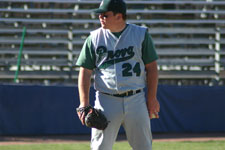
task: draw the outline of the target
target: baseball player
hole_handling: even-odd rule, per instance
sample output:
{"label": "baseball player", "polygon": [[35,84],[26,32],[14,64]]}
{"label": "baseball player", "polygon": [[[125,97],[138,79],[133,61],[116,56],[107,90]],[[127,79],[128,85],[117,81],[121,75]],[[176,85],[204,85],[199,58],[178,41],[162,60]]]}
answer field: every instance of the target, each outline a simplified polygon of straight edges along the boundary
{"label": "baseball player", "polygon": [[[113,145],[117,137],[118,132],[121,125],[124,127],[128,141],[133,150],[152,150],[152,137],[151,132],[150,119],[159,117],[160,106],[156,97],[158,80],[157,67],[157,56],[152,39],[147,30],[147,28],[127,23],[126,20],[126,3],[122,0],[103,0],[98,9],[94,10],[95,13],[98,13],[101,27],[91,32],[84,44],[78,59],[76,65],[80,67],[78,82],[80,100],[80,104],[79,108],[83,108],[89,106],[89,92],[91,75],[94,74],[94,87],[96,91],[95,108],[100,109],[106,117],[109,123],[106,129],[101,130],[92,127],[91,148],[93,150],[112,150]],[[84,119],[84,115],[77,114],[83,124]],[[146,86],[147,90],[147,101],[143,90]]]}

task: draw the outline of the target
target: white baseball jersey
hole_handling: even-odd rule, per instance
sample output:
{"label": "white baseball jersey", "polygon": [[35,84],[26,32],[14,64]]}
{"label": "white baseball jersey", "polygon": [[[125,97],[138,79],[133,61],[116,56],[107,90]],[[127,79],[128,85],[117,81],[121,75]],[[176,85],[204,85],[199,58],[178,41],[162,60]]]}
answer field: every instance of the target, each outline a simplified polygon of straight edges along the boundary
{"label": "white baseball jersey", "polygon": [[101,28],[91,32],[92,41],[96,57],[96,64],[94,80],[94,85],[96,90],[101,92],[113,94],[122,93],[131,90],[143,89],[146,85],[146,78],[145,67],[144,63],[142,59],[142,43],[145,37],[146,28],[138,26],[131,24],[130,23],[122,33],[119,38],[112,34],[109,30]]}

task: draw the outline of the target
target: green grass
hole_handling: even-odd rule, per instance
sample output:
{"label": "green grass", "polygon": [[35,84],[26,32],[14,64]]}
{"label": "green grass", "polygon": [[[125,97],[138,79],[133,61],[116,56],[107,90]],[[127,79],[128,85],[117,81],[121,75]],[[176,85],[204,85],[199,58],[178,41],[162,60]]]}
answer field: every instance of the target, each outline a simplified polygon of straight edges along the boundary
{"label": "green grass", "polygon": [[225,141],[215,141],[199,142],[193,142],[187,141],[189,142],[157,142],[153,143],[153,149],[156,150],[225,150]]}
{"label": "green grass", "polygon": [[[206,142],[153,142],[153,150],[225,150],[225,141],[208,141]],[[89,143],[87,142],[83,142],[81,143],[73,143],[53,144],[34,144],[14,145],[4,145],[0,146],[0,150],[89,150]],[[113,148],[113,150],[131,150],[131,148],[127,142],[116,142]]]}

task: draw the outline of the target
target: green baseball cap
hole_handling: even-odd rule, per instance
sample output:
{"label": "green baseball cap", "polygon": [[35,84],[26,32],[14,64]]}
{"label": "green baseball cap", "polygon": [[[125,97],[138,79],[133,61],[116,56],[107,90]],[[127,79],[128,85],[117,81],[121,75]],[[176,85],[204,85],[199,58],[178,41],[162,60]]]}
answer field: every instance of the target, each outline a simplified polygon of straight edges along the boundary
{"label": "green baseball cap", "polygon": [[99,8],[94,10],[95,13],[103,13],[109,11],[115,12],[119,13],[126,14],[126,3],[122,0],[103,0],[100,5]]}

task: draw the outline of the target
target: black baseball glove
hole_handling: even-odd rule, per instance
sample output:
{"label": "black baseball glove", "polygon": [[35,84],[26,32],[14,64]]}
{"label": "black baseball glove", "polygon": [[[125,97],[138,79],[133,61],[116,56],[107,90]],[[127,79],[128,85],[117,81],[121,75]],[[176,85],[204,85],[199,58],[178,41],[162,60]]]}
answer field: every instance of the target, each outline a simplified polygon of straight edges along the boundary
{"label": "black baseball glove", "polygon": [[100,130],[104,130],[108,125],[108,123],[109,123],[104,115],[101,111],[101,110],[93,108],[92,106],[85,106],[87,107],[77,108],[76,110],[79,117],[83,125],[87,125],[85,126],[92,128],[96,128]]}

